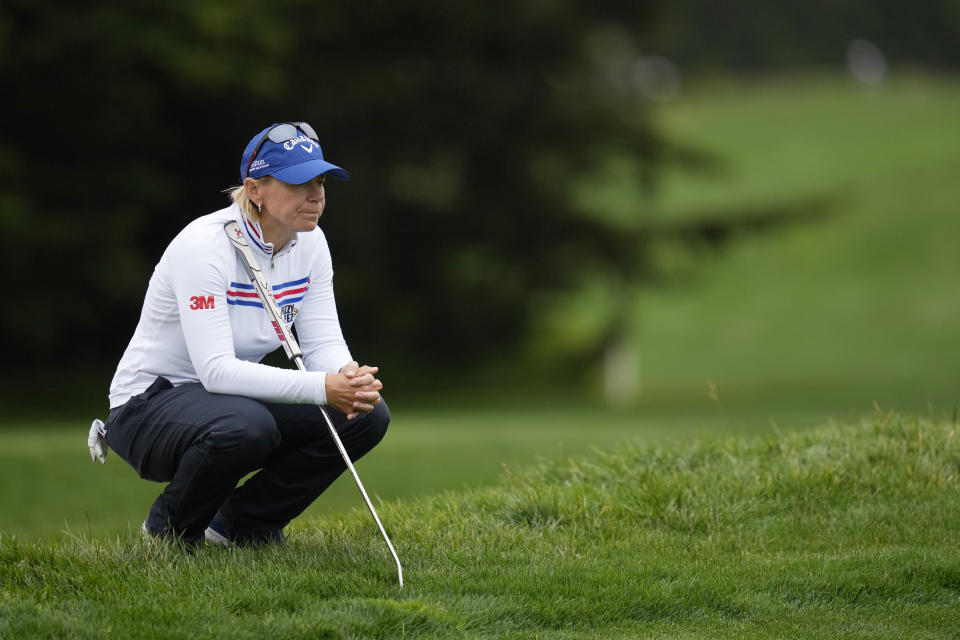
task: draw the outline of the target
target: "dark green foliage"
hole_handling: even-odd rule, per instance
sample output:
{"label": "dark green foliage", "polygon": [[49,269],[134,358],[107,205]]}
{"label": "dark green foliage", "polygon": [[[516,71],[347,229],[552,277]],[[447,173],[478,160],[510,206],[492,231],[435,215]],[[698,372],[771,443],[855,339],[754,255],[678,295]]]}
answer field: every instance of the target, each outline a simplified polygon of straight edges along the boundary
{"label": "dark green foliage", "polygon": [[750,71],[843,66],[846,46],[852,39],[862,38],[877,43],[894,67],[919,66],[956,70],[960,65],[960,53],[954,45],[960,35],[960,5],[954,0],[932,0],[906,5],[896,0],[817,0],[800,3],[774,3],[757,0],[735,0],[722,3],[695,0],[681,3],[664,3],[658,22],[658,30],[649,43],[657,52],[668,55],[686,68],[707,72],[722,70]]}
{"label": "dark green foliage", "polygon": [[0,15],[7,27],[0,48],[5,95],[11,96],[0,157],[5,169],[0,195],[0,227],[9,239],[2,266],[30,277],[17,282],[26,316],[5,314],[2,329],[13,355],[49,359],[68,351],[89,361],[115,361],[133,328],[149,272],[166,243],[190,219],[226,204],[220,190],[238,182],[239,155],[248,139],[268,122],[306,118],[316,126],[327,156],[351,170],[354,180],[329,187],[325,222],[337,267],[338,298],[348,331],[362,351],[480,354],[493,342],[505,347],[521,332],[531,312],[528,293],[567,283],[578,261],[606,260],[617,239],[613,231],[580,216],[566,196],[570,181],[613,146],[636,157],[643,172],[659,149],[640,99],[612,92],[589,55],[588,42],[613,24],[627,33],[647,22],[646,3],[458,2],[443,7],[411,2],[280,2],[267,7],[249,2],[100,2],[8,2]]}
{"label": "dark green foliage", "polygon": [[[636,62],[643,54],[666,53],[681,63],[682,70],[835,64],[851,37],[873,38],[902,60],[948,67],[955,62],[956,9],[942,1],[903,10],[857,1],[784,7],[751,2],[722,5],[604,0],[597,2],[357,2],[210,2],[8,1],[0,9],[0,84],[7,98],[0,144],[0,231],[6,239],[0,265],[12,278],[19,313],[3,313],[0,327],[8,359],[40,369],[71,360],[110,371],[134,328],[149,272],[166,243],[188,220],[226,204],[220,190],[238,182],[239,155],[250,136],[272,120],[308,119],[319,129],[327,156],[353,171],[351,183],[331,185],[324,225],[334,251],[340,308],[351,346],[389,368],[390,359],[477,363],[483,356],[510,352],[554,293],[591,281],[604,283],[618,300],[572,355],[593,361],[602,347],[629,331],[629,299],[639,287],[661,278],[651,254],[658,246],[722,247],[742,230],[766,231],[795,217],[831,213],[828,193],[797,202],[789,194],[745,214],[739,204],[709,212],[709,223],[649,223],[646,207],[663,166],[680,165],[722,178],[727,155],[712,156],[662,140],[649,119],[650,104],[636,87]],[[603,198],[596,185],[609,178]]]}

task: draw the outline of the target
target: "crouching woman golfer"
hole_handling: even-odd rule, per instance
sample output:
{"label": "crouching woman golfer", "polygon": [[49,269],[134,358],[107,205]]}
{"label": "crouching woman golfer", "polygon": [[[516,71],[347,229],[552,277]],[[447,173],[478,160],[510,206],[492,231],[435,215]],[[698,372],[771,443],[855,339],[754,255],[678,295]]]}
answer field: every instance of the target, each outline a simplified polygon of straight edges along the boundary
{"label": "crouching woman golfer", "polygon": [[[316,405],[324,404],[352,460],[366,454],[385,436],[390,412],[381,398],[377,367],[359,365],[350,354],[341,331],[334,298],[330,252],[318,222],[325,206],[325,177],[349,179],[347,171],[324,160],[316,134],[307,123],[284,123],[265,128],[247,144],[240,166],[241,185],[232,191],[233,205],[190,222],[168,246],[150,279],[139,323],[112,379],[106,443],[145,479],[169,483],[151,507],[142,529],[149,536],[181,540],[186,543],[252,544],[283,541],[283,528],[306,508],[347,468]],[[307,371],[271,367],[258,362],[281,344],[223,227],[228,221],[237,220],[286,318],[296,328]],[[258,472],[238,486],[247,473]]]}

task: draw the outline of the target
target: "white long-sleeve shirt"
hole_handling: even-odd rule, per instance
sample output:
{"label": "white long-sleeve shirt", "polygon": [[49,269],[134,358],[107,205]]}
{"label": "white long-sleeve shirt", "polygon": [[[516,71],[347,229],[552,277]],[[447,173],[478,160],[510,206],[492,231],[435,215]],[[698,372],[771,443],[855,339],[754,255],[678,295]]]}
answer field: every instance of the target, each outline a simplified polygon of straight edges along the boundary
{"label": "white long-sleeve shirt", "polygon": [[[109,397],[111,409],[124,404],[131,397],[142,392],[160,375],[175,385],[199,381],[209,392],[244,396],[271,402],[326,404],[325,373],[335,373],[352,359],[341,331],[334,298],[332,261],[325,237],[320,228],[299,235],[275,256],[272,245],[264,241],[259,226],[245,219],[236,204],[195,220],[186,226],[167,247],[149,282],[140,320],[111,383]],[[230,220],[238,220],[289,325],[294,322],[308,372],[259,364],[260,359],[281,346],[239,258],[222,227]]]}

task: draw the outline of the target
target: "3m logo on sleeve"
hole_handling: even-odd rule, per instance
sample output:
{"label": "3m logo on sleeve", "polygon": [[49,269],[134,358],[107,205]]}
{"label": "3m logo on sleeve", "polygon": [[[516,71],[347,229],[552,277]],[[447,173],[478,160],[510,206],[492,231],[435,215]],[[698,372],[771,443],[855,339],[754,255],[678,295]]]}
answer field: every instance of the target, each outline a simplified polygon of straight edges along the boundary
{"label": "3m logo on sleeve", "polygon": [[205,309],[214,309],[214,296],[193,296],[189,299],[191,303],[189,308],[192,310]]}

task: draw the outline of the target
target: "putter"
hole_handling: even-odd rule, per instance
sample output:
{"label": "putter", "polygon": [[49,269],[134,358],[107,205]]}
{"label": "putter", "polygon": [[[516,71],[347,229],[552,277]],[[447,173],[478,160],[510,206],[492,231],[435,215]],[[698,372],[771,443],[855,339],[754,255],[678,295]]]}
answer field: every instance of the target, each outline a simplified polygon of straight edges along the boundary
{"label": "putter", "polygon": [[[225,232],[236,249],[256,291],[271,324],[277,334],[288,358],[293,361],[299,370],[307,371],[302,359],[302,352],[292,332],[285,322],[280,308],[273,295],[239,226],[234,220],[224,226]],[[324,406],[318,405],[328,428],[329,432],[354,480],[387,546],[395,561],[398,573],[399,585],[403,586],[402,566],[395,550],[370,500],[346,450],[340,439]]]}

